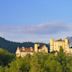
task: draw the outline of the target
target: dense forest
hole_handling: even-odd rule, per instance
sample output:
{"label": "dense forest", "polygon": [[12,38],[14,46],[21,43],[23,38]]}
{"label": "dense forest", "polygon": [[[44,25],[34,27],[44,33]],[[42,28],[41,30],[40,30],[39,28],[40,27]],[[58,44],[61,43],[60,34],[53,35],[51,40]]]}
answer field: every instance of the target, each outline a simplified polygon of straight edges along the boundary
{"label": "dense forest", "polygon": [[8,52],[8,51],[1,49],[0,50],[0,72],[72,72],[72,55],[68,55],[64,53],[62,48],[60,48],[60,52],[57,52],[59,53],[55,55],[54,53],[48,53],[50,54],[42,53],[38,53],[36,54],[35,52],[35,54],[31,56],[32,55],[26,55],[25,57],[21,58],[16,58],[14,54]]}
{"label": "dense forest", "polygon": [[[22,46],[27,47],[34,47],[34,43],[32,42],[25,42],[21,43],[19,42],[15,42],[9,41],[1,37],[0,38],[0,48],[3,48],[7,50],[12,53],[15,53],[17,47],[24,47]],[[45,44],[49,49],[49,44],[42,43],[38,43],[42,45],[43,44]]]}

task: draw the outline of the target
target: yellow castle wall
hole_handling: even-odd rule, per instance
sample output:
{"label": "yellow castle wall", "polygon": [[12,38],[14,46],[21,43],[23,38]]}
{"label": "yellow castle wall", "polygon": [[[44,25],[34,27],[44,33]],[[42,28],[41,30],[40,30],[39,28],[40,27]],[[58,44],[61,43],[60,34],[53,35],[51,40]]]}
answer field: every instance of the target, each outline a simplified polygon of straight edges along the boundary
{"label": "yellow castle wall", "polygon": [[58,51],[58,53],[60,49],[60,45],[62,47],[65,53],[72,53],[72,49],[70,47],[69,49],[69,44],[67,39],[66,39],[59,41],[57,40],[56,42],[54,39],[50,39],[50,52],[54,51]]}

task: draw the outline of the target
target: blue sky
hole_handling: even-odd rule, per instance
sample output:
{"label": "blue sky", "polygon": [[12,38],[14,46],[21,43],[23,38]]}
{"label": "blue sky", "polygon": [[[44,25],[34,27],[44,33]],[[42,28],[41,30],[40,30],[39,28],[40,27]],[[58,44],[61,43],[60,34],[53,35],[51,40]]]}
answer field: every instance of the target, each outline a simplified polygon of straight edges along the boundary
{"label": "blue sky", "polygon": [[72,29],[72,0],[0,0],[0,36],[1,36],[9,40],[22,42],[25,41],[32,41],[37,42],[35,41],[44,42],[48,42],[51,37],[56,38],[71,36],[72,36],[72,31],[71,33]]}

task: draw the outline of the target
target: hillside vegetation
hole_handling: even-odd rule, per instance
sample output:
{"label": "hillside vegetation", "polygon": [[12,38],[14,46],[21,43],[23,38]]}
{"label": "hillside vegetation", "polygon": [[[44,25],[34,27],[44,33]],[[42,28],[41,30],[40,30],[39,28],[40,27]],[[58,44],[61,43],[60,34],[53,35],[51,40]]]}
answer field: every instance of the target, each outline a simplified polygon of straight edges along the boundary
{"label": "hillside vegetation", "polygon": [[[12,53],[15,53],[17,47],[23,47],[23,46],[28,48],[29,47],[34,47],[34,43],[32,42],[24,42],[22,43],[9,41],[1,37],[0,38],[0,48],[3,48],[7,50]],[[38,43],[40,44],[44,44],[48,46],[49,49],[49,45],[44,43]]]}
{"label": "hillside vegetation", "polygon": [[31,56],[32,55],[27,55],[23,58],[15,58],[15,56],[13,54],[9,53],[8,52],[4,50],[0,50],[0,72],[72,72],[72,56],[67,55],[63,52],[62,48],[59,53],[56,55],[52,53],[47,54],[43,53],[38,53],[36,54],[35,52],[35,54]]}

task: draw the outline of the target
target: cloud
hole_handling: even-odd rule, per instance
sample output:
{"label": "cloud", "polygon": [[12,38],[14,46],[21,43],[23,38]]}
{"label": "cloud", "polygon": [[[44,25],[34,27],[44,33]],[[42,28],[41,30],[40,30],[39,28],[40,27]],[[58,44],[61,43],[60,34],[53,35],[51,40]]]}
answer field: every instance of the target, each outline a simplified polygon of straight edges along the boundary
{"label": "cloud", "polygon": [[0,32],[0,36],[2,36],[3,38],[4,34]]}
{"label": "cloud", "polygon": [[30,25],[24,25],[26,24],[22,25],[18,24],[20,25],[0,25],[0,36],[1,36],[9,40],[13,41],[17,41],[21,42],[26,41],[32,41],[37,42],[35,41],[39,42],[37,41],[42,42],[48,42],[51,37],[56,38],[60,38],[70,36],[72,35],[72,24],[68,24],[61,22],[50,22],[50,23],[36,24],[37,25],[30,24],[32,25],[28,24]]}
{"label": "cloud", "polygon": [[0,32],[11,34],[38,34],[42,35],[47,34],[56,34],[62,32],[67,32],[72,30],[72,25],[71,24],[67,24],[58,22],[53,22],[55,23],[46,23],[42,24],[30,25],[16,25],[8,26],[10,25],[6,26],[7,25],[3,26],[0,26]]}

